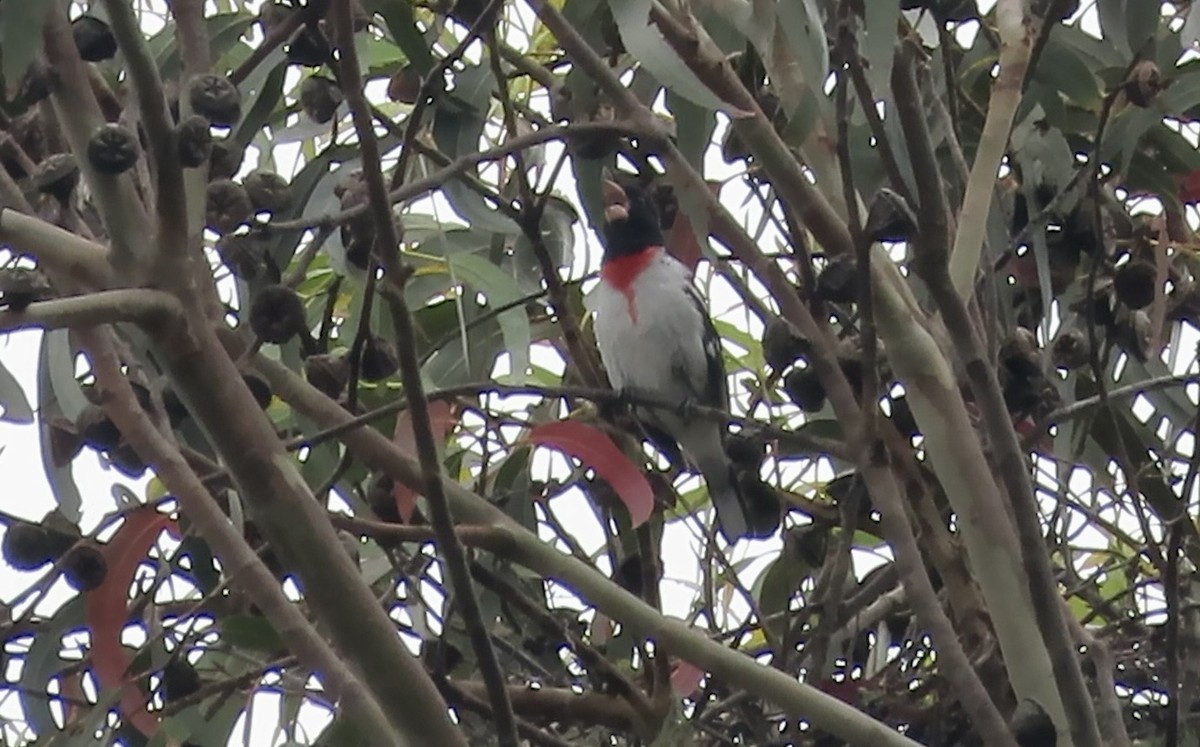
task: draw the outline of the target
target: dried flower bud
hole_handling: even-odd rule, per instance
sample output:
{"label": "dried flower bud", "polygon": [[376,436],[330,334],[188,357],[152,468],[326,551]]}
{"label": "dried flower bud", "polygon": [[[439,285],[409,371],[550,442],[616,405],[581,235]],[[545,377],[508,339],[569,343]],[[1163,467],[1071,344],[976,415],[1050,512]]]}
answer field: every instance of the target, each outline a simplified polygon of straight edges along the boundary
{"label": "dried flower bud", "polygon": [[91,165],[99,172],[112,175],[117,175],[133,167],[139,155],[139,148],[136,134],[125,126],[114,123],[108,123],[101,126],[94,131],[87,144],[87,158]]}
{"label": "dried flower bud", "polygon": [[194,112],[206,118],[214,125],[224,127],[232,127],[241,117],[241,102],[240,93],[237,88],[227,77],[209,73],[194,76],[188,83],[188,97]]}
{"label": "dried flower bud", "polygon": [[208,163],[213,153],[213,141],[209,121],[201,115],[193,114],[178,124],[176,131],[178,152],[181,164],[186,168],[198,168]]}

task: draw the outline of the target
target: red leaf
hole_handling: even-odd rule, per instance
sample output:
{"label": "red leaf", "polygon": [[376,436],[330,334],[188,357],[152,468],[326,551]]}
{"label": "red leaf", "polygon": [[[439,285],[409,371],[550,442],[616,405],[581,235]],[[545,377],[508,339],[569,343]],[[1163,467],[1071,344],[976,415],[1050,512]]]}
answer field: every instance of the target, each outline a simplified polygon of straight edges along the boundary
{"label": "red leaf", "polygon": [[1185,203],[1195,203],[1200,202],[1200,169],[1190,172],[1178,178],[1179,188],[1178,195],[1180,200]]}
{"label": "red leaf", "polygon": [[[432,428],[435,439],[443,440],[458,422],[458,414],[449,402],[442,400],[437,400],[429,403],[428,410]],[[393,442],[408,453],[416,455],[416,445],[412,425],[411,412],[405,409],[397,419],[394,431]],[[416,504],[418,492],[398,482],[393,486],[393,496],[399,515],[404,523],[410,523]]]}
{"label": "red leaf", "polygon": [[86,594],[85,611],[91,642],[91,659],[96,676],[103,688],[121,688],[120,710],[126,720],[147,736],[152,736],[158,729],[158,719],[145,709],[145,698],[135,681],[125,681],[130,657],[119,638],[128,618],[129,591],[135,571],[164,529],[177,538],[180,530],[173,519],[150,508],[131,511],[111,540],[101,548],[108,568],[104,582],[97,588]]}
{"label": "red leaf", "polygon": [[567,420],[537,425],[531,431],[527,440],[535,444],[552,447],[579,459],[609,484],[628,509],[634,527],[641,525],[650,517],[654,505],[653,492],[640,467],[630,460],[602,430],[577,421]]}
{"label": "red leaf", "polygon": [[690,221],[681,211],[673,223],[665,240],[667,252],[686,266],[694,273],[695,268],[703,254]]}
{"label": "red leaf", "polygon": [[852,680],[848,678],[837,681],[832,678],[826,678],[815,683],[817,688],[823,692],[851,705],[856,705],[864,683],[860,680]]}
{"label": "red leaf", "polygon": [[672,665],[671,684],[673,692],[680,697],[685,697],[695,692],[699,686],[706,673],[704,670],[684,660],[675,660]]}
{"label": "red leaf", "polygon": [[[665,239],[666,251],[672,256],[685,265],[694,273],[695,268],[703,254],[703,248],[692,225],[681,206],[675,213],[675,217]],[[710,192],[719,198],[721,182],[706,182]]]}

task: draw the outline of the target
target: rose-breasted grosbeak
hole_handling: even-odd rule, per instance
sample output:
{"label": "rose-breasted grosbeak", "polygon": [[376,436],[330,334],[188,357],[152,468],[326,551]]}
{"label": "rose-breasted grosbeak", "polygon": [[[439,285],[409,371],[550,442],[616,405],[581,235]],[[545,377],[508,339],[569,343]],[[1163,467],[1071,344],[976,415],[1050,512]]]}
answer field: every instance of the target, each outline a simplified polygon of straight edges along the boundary
{"label": "rose-breasted grosbeak", "polygon": [[676,463],[683,455],[705,478],[723,534],[731,541],[747,536],[767,536],[780,524],[778,506],[749,506],[732,463],[725,451],[726,429],[724,424],[686,414],[688,402],[726,410],[729,402],[720,339],[691,278],[690,269],[666,252],[657,211],[641,188],[604,181],[605,202],[604,253],[600,282],[589,297],[588,305],[595,313],[594,330],[601,358],[614,389],[680,405],[677,410],[635,406],[634,413],[653,442]]}

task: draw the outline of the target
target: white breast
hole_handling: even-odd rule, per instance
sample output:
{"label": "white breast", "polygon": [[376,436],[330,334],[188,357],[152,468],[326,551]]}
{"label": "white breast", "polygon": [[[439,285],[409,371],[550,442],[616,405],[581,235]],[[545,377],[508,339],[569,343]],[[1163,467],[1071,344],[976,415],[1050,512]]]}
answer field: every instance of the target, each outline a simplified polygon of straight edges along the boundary
{"label": "white breast", "polygon": [[601,358],[614,388],[638,390],[668,399],[682,400],[695,394],[681,387],[675,377],[685,370],[695,392],[704,391],[707,368],[703,347],[704,332],[703,319],[686,292],[691,283],[690,273],[684,265],[660,250],[659,255],[640,273],[628,295],[602,280],[589,296],[588,305],[596,314],[594,329]]}

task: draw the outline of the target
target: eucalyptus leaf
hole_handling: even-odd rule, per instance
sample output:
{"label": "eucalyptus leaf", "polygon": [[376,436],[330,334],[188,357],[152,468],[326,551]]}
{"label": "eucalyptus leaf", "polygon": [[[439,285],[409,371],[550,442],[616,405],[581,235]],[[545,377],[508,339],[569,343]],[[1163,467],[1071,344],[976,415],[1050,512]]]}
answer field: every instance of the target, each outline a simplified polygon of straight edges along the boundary
{"label": "eucalyptus leaf", "polygon": [[3,53],[0,57],[0,70],[11,95],[16,91],[25,72],[41,48],[41,29],[48,10],[55,0],[11,0],[0,4],[0,49]]}
{"label": "eucalyptus leaf", "polygon": [[2,411],[0,415],[0,420],[18,424],[28,424],[34,422],[34,412],[20,384],[12,373],[0,362],[0,407]]}
{"label": "eucalyptus leaf", "polygon": [[[456,254],[448,258],[453,273],[469,285],[486,295],[489,307],[494,308],[512,304],[520,299],[523,295],[516,283],[484,258],[468,254]],[[529,350],[531,343],[531,334],[528,316],[522,305],[497,314],[497,320],[501,328],[505,344],[512,361],[511,377],[514,383],[523,383],[529,363]]]}
{"label": "eucalyptus leaf", "polygon": [[734,110],[724,102],[691,71],[650,20],[650,11],[653,4],[652,0],[607,0],[627,51],[665,87],[707,109],[733,114]]}

